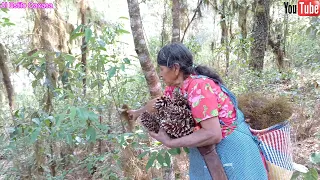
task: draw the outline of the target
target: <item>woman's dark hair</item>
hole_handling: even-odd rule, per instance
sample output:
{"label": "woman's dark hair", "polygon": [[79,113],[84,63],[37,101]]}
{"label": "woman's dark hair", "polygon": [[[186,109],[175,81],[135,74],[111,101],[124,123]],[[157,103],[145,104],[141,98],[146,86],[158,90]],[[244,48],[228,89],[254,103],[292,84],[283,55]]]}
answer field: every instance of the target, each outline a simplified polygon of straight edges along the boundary
{"label": "woman's dark hair", "polygon": [[189,49],[184,45],[181,43],[172,43],[163,47],[159,52],[157,57],[157,61],[158,65],[165,66],[172,68],[174,64],[179,64],[181,71],[186,75],[194,74],[207,76],[208,77],[217,82],[223,84],[223,82],[219,75],[213,70],[209,68],[206,66],[201,65],[195,66],[193,62],[193,56]]}

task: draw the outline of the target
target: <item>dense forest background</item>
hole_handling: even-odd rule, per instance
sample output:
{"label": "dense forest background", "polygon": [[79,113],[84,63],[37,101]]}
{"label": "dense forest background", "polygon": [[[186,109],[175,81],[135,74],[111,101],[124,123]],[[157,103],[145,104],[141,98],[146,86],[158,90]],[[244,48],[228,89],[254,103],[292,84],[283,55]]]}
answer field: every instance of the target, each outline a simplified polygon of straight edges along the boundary
{"label": "dense forest background", "polygon": [[296,14],[286,14],[284,3],[296,4],[296,1],[256,0],[129,0],[66,0],[44,1],[39,2],[53,3],[55,8],[37,9],[26,8],[22,9],[2,8],[0,14],[0,179],[188,179],[188,148],[167,149],[150,139],[142,127],[128,120],[123,112],[127,105],[131,108],[139,108],[149,99],[162,93],[159,84],[163,85],[157,74],[156,57],[160,48],[170,42],[182,42],[193,52],[196,64],[205,64],[216,70],[223,78],[228,88],[238,95],[250,92],[261,92],[267,97],[283,96],[293,104],[294,113],[289,120],[292,126],[292,137],[294,161],[309,168],[309,173],[295,173],[293,179],[318,179],[320,157],[319,153],[320,127],[320,17],[301,17]]}

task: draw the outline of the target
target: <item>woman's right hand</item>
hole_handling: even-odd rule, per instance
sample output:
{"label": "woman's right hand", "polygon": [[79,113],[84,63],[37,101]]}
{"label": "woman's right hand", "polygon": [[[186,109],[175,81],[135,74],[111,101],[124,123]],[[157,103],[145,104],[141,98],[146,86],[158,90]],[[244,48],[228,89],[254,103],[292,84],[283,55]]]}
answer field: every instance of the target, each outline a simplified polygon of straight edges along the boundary
{"label": "woman's right hand", "polygon": [[137,119],[140,115],[140,114],[139,110],[128,110],[127,112],[130,119],[131,120],[132,120],[136,121]]}
{"label": "woman's right hand", "polygon": [[158,98],[155,98],[151,100],[146,103],[146,105],[137,110],[128,110],[127,112],[130,119],[136,121],[139,116],[144,112],[146,112],[144,111],[153,112],[155,109],[153,107],[157,99]]}

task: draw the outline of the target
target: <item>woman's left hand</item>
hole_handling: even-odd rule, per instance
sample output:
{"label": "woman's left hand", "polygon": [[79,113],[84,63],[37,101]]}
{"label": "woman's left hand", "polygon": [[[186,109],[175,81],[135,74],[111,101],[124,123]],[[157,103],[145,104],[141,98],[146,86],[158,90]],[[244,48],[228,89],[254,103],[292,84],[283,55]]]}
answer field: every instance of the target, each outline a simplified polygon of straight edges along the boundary
{"label": "woman's left hand", "polygon": [[158,141],[162,143],[166,146],[170,148],[172,148],[172,146],[170,142],[171,142],[171,139],[166,132],[162,129],[160,129],[158,133],[152,132],[150,130],[149,135]]}

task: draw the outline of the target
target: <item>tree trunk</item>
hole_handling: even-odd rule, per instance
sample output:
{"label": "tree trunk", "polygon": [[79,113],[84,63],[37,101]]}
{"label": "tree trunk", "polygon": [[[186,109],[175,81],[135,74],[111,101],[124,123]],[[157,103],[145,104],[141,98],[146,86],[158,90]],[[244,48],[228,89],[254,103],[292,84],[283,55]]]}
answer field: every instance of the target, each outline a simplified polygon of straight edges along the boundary
{"label": "tree trunk", "polygon": [[180,42],[180,4],[179,0],[172,0],[172,40],[170,41],[175,42]]}
{"label": "tree trunk", "polygon": [[159,82],[159,78],[151,61],[149,52],[147,48],[145,39],[143,35],[142,21],[141,20],[139,4],[138,0],[127,0],[128,4],[131,28],[133,36],[135,48],[135,50],[137,54],[145,77],[148,85],[150,94],[151,94],[151,98],[154,98],[159,96],[162,94],[160,80]]}
{"label": "tree trunk", "polygon": [[163,47],[166,42],[167,44],[168,38],[168,33],[166,32],[166,28],[167,12],[167,0],[165,0],[164,5],[164,12],[162,20],[162,25],[161,40],[161,47]]}
{"label": "tree trunk", "polygon": [[[162,95],[161,85],[157,74],[151,60],[149,52],[147,48],[146,43],[143,32],[143,28],[140,13],[139,3],[138,0],[127,0],[130,19],[130,23],[135,47],[135,50],[138,56],[142,70],[146,79],[150,94],[152,99],[154,98]],[[124,165],[128,167],[128,163]],[[133,157],[127,157],[128,159]],[[144,169],[144,166],[140,168]],[[129,172],[124,172],[127,173]]]}
{"label": "tree trunk", "polygon": [[284,56],[286,56],[286,52],[287,38],[289,31],[288,18],[288,14],[284,14],[284,27],[285,25],[284,29],[284,33],[283,44],[283,48]]}
{"label": "tree trunk", "polygon": [[[34,9],[35,17],[32,43],[34,47],[35,51],[40,50],[45,54],[46,63],[45,76],[45,81],[46,91],[44,97],[44,105],[43,109],[47,114],[51,114],[53,110],[53,105],[52,101],[54,96],[53,91],[58,85],[58,76],[59,72],[65,72],[60,67],[58,72],[56,65],[54,61],[56,60],[62,60],[62,58],[60,59],[59,58],[55,59],[55,53],[58,52],[66,53],[70,53],[70,49],[68,46],[68,42],[70,35],[70,31],[73,31],[73,26],[62,19],[58,11],[60,8],[60,0],[56,0],[56,9]],[[48,146],[42,141],[38,140],[35,142],[34,149],[36,158],[36,162],[37,172],[40,179],[44,171],[43,166],[45,162],[45,157],[41,148],[45,148],[48,147],[50,152],[51,156],[47,161],[51,163],[47,166],[49,166],[52,176],[56,176],[56,164],[55,159],[53,159],[55,152],[55,144],[53,140],[46,143],[50,144]],[[52,124],[50,124],[48,129],[52,129]],[[40,1],[45,3],[45,0]],[[30,54],[34,53],[33,50]],[[60,64],[64,64],[64,62]]]}
{"label": "tree trunk", "polygon": [[279,71],[279,72],[283,72],[282,71],[284,67],[284,52],[281,47],[281,35],[279,35],[277,36],[277,40],[275,43],[271,38],[270,36],[268,39],[268,43],[271,47],[275,56],[276,56],[277,64]]}
{"label": "tree trunk", "polygon": [[220,13],[221,21],[220,26],[221,24],[221,45],[225,47],[225,51],[226,63],[225,75],[227,75],[228,70],[229,66],[230,52],[229,47],[228,43],[229,44],[228,28],[227,23],[226,16],[227,0],[223,0],[222,5],[222,12]]}
{"label": "tree trunk", "polygon": [[[81,60],[83,67],[84,76],[83,81],[83,94],[85,97],[86,93],[86,83],[87,67],[87,44],[85,36],[82,39],[81,54],[82,52]],[[81,0],[80,5],[81,23],[83,26],[81,31],[84,33],[85,33],[86,18],[86,14],[87,4],[86,0]]]}
{"label": "tree trunk", "polygon": [[253,30],[252,35],[253,41],[251,49],[251,57],[249,65],[249,67],[256,71],[261,72],[262,72],[266,47],[268,39],[268,33],[269,5],[269,0],[255,0],[254,19]]}
{"label": "tree trunk", "polygon": [[9,69],[6,64],[7,61],[8,63],[8,58],[7,51],[6,51],[4,46],[0,43],[0,72],[1,70],[3,77],[3,81],[7,92],[8,102],[9,100],[9,105],[11,113],[12,113],[14,104],[14,91],[10,78],[10,74]]}
{"label": "tree trunk", "polygon": [[[238,27],[239,25],[241,32],[241,42],[244,43],[244,41],[247,37],[247,15],[249,8],[249,7],[246,0],[244,0],[240,5],[238,13]],[[246,49],[244,46],[242,46],[241,51],[241,58],[245,60],[245,61],[247,60],[247,56]]]}
{"label": "tree trunk", "polygon": [[[65,24],[58,13],[58,5],[56,9],[34,9],[35,15],[34,36],[32,42],[34,47],[40,49],[45,54],[46,64],[45,79],[46,91],[44,97],[44,105],[43,109],[46,113],[51,114],[53,110],[53,92],[57,85],[58,75],[58,71],[54,62],[55,58],[55,52],[60,51],[64,52],[68,52],[67,39],[65,35],[67,34]],[[45,144],[39,140],[37,140],[34,146],[36,158],[36,165],[39,178],[43,176],[45,159],[43,152],[40,148],[45,148]],[[56,176],[56,164],[55,159],[53,159],[55,153],[54,150],[55,144],[53,141],[49,141],[49,149],[51,156],[47,161],[50,162],[49,166],[52,176]],[[48,129],[52,129],[52,124],[50,124]],[[59,4],[59,0],[55,3]],[[41,2],[45,2],[44,0]]]}
{"label": "tree trunk", "polygon": [[[45,111],[50,114],[52,112],[53,108],[52,100],[53,98],[53,91],[56,87],[57,81],[57,73],[56,68],[54,62],[54,49],[50,41],[51,37],[50,36],[50,28],[52,22],[50,18],[45,11],[46,10],[40,10],[40,27],[42,28],[42,32],[41,41],[40,41],[44,51],[46,51],[46,56],[45,54],[46,62],[46,74],[47,90],[45,106]],[[55,166],[55,161],[52,159],[50,160],[50,166],[51,174],[53,177],[56,175]],[[53,158],[54,153],[53,142],[50,142],[49,149],[50,147],[51,159],[52,157]],[[52,124],[50,123],[49,129],[51,129],[52,128]],[[37,141],[38,146],[40,143]],[[42,151],[38,152],[39,153]]]}

